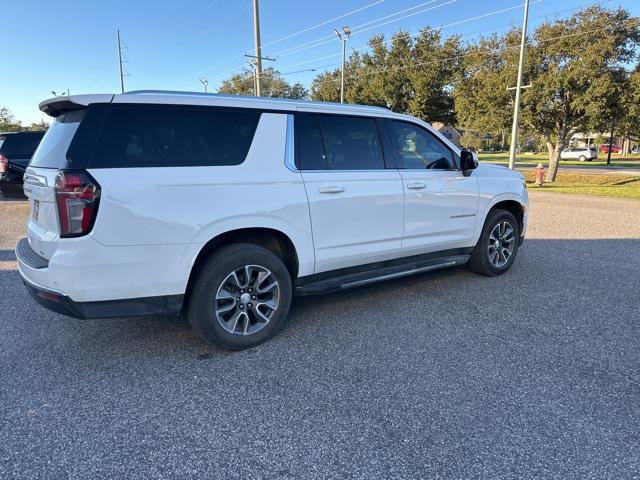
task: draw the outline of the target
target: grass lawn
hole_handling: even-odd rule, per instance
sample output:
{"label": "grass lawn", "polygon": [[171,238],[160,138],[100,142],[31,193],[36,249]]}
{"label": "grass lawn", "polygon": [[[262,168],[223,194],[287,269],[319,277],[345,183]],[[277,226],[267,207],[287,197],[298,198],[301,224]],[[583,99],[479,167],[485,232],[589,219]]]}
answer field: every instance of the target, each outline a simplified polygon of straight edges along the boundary
{"label": "grass lawn", "polygon": [[[640,169],[640,155],[631,155],[624,157],[618,154],[612,154],[611,162],[611,166],[630,168],[636,167]],[[577,160],[561,160],[560,165],[578,165],[586,168],[600,166],[607,166],[606,161],[606,154],[600,153],[598,160],[587,162],[581,162]],[[541,161],[546,168],[548,165],[548,156],[545,154],[537,154],[529,155],[519,154],[516,158],[516,163],[527,163],[536,164]],[[486,154],[480,153],[479,160],[494,163],[509,163],[509,153],[492,153]]]}
{"label": "grass lawn", "polygon": [[542,191],[614,197],[640,199],[640,176],[623,175],[615,174],[597,174],[581,173],[559,172],[556,178],[556,182],[552,183],[547,183],[540,187],[534,186],[535,178],[535,172],[529,171],[521,172],[525,177],[527,183],[527,187],[532,191]]}

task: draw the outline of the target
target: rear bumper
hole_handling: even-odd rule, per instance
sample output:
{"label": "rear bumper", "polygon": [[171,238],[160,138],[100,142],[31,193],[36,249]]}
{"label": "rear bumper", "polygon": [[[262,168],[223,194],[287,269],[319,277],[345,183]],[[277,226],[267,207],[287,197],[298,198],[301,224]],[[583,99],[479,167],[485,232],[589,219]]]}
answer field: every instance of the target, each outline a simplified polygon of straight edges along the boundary
{"label": "rear bumper", "polygon": [[180,312],[183,304],[183,295],[164,296],[95,302],[75,302],[63,293],[54,291],[32,284],[23,278],[23,282],[32,298],[38,303],[49,310],[71,317],[81,319],[90,319],[124,317],[158,314],[175,314]]}
{"label": "rear bumper", "polygon": [[[139,269],[132,270],[129,264],[129,271],[121,271],[122,265],[127,265],[127,261],[112,262],[109,270],[104,270],[105,265],[101,260],[101,255],[95,249],[80,258],[74,257],[73,265],[57,264],[55,255],[48,261],[40,256],[32,249],[27,240],[23,239],[18,244],[15,251],[19,270],[26,288],[34,300],[46,308],[71,317],[84,319],[179,313],[182,309],[185,287],[178,293],[162,291],[157,282],[167,283],[167,278],[160,275],[158,270],[152,270],[149,275],[142,276]],[[149,287],[147,295],[131,297],[132,292],[142,291],[141,286]],[[87,292],[101,295],[87,298]],[[119,251],[115,249],[108,252],[115,256]],[[87,271],[95,271],[95,275],[88,275]],[[168,268],[169,276],[174,272]],[[156,257],[155,263],[160,263]],[[123,293],[129,291],[129,296]]]}

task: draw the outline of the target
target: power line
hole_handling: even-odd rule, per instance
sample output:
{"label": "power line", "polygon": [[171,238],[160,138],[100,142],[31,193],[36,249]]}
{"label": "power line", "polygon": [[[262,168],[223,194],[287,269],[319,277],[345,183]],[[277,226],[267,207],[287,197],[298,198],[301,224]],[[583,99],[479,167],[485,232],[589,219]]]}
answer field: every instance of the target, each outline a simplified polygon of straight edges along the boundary
{"label": "power line", "polygon": [[[289,35],[283,37],[274,41],[268,43],[263,46],[269,46],[299,35],[331,23],[348,16],[359,12],[380,4],[384,2],[384,0],[378,0],[374,2],[352,11],[322,22]],[[429,3],[436,1],[437,0],[432,0]]]}
{"label": "power line", "polygon": [[[435,9],[455,2],[458,0],[448,0],[446,2],[405,15],[386,22],[380,23],[358,31],[353,33],[354,34],[359,33],[391,23]],[[429,4],[433,4],[436,0],[430,0],[423,3],[394,13],[360,25],[359,27],[366,25],[385,19],[387,19]],[[296,53],[328,43],[333,42],[333,35],[329,35],[330,40],[322,40],[328,37],[321,37],[322,42],[298,50],[283,54],[281,54],[287,50],[280,51],[280,56],[284,56]],[[239,67],[237,67],[221,73],[216,76],[217,79],[230,73],[234,73],[238,71]],[[313,60],[309,60],[307,61],[287,66],[287,67],[300,65],[312,62]],[[330,56],[322,57],[322,59],[331,57],[336,55],[332,55]],[[278,53],[275,54],[277,57]]]}
{"label": "power line", "polygon": [[205,36],[214,31],[223,25],[243,12],[251,7],[253,3],[248,3],[243,7],[210,28],[195,37],[195,39],[199,39]]}
{"label": "power line", "polygon": [[[476,30],[463,35],[459,35],[458,38],[464,38],[488,31],[495,32],[505,27],[512,26],[512,22],[492,27]],[[557,10],[548,14],[532,17],[532,20],[557,16],[558,14],[576,10],[583,8],[582,6],[568,9]],[[280,68],[284,69],[333,57],[337,57],[339,54],[333,54],[331,55],[323,56],[306,61],[288,65]],[[413,34],[406,32],[407,33],[394,35],[394,36],[387,40],[381,40],[378,42],[372,42],[377,44],[379,43],[386,44],[392,42],[394,39],[411,37],[419,35],[421,33]],[[323,68],[336,67],[341,64],[338,62],[334,62],[334,63],[316,67],[316,71]],[[371,45],[367,44],[367,45],[353,49],[354,52],[360,52],[369,47]],[[438,30],[447,26],[445,25],[433,29]],[[601,3],[606,3],[613,0],[605,0]],[[459,57],[452,57],[446,60],[452,60]],[[435,61],[433,62],[422,62],[425,63],[437,63],[440,61]],[[415,64],[414,62],[413,66],[423,64],[421,63]],[[497,12],[502,14],[502,11]]]}
{"label": "power line", "polygon": [[[333,41],[333,35],[325,35],[309,42],[293,47],[288,48],[275,53],[276,56],[283,56],[295,53],[324,44],[329,43],[327,40]],[[438,0],[431,0],[414,6],[379,18],[354,27],[351,29],[357,32],[360,27],[366,26],[379,21],[388,19],[388,18],[399,15],[423,6],[435,3]],[[416,15],[437,7],[431,7],[411,14],[410,16]],[[402,18],[392,20],[390,23],[402,19]],[[453,0],[447,3],[452,3],[457,0]],[[378,26],[376,24],[374,28]]]}
{"label": "power line", "polygon": [[203,8],[197,12],[181,22],[176,25],[173,30],[177,30],[192,20],[198,17],[211,8],[217,4],[221,0],[214,0],[208,4]]}
{"label": "power line", "polygon": [[[228,63],[238,58],[242,58],[245,52],[241,52],[223,61],[210,66],[198,72],[197,75],[200,75],[220,66]],[[375,2],[364,6],[355,10],[346,13],[336,18],[343,18],[350,15],[357,13],[377,5],[385,0],[379,0]],[[267,44],[268,45],[274,44],[284,40],[284,37],[280,38]],[[321,22],[321,23],[304,30],[314,29],[326,22]],[[182,82],[188,79],[190,79],[195,75],[191,75],[178,82]],[[237,67],[232,70],[232,72],[237,71],[241,67]],[[296,32],[290,35],[294,36],[302,32]],[[325,21],[328,22],[333,21],[336,19],[332,19]]]}
{"label": "power line", "polygon": [[[452,23],[440,25],[439,27],[434,27],[433,30],[440,30],[461,24],[470,22],[509,11],[517,9],[523,6],[525,4],[519,4],[514,6],[498,10],[484,14],[460,20]],[[414,33],[407,32],[404,36],[412,37],[418,35],[420,32]],[[357,33],[361,33],[365,31],[382,25],[375,25],[364,30],[357,31]],[[324,44],[329,42],[325,41],[321,43],[310,47],[311,48]],[[387,43],[391,42],[391,39],[387,40],[381,40],[381,43]],[[307,49],[307,48],[303,48],[292,53],[298,53]],[[539,3],[544,0],[535,0],[530,3]],[[366,46],[362,46],[361,48],[366,48]]]}

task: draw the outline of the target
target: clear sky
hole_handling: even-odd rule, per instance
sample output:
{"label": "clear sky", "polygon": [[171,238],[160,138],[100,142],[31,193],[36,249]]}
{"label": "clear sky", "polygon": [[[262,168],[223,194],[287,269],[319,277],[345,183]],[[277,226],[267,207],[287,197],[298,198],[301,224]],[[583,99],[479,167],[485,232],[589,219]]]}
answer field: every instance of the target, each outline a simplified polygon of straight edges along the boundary
{"label": "clear sky", "polygon": [[[0,106],[6,106],[25,124],[48,118],[36,108],[40,101],[52,96],[51,92],[69,89],[72,94],[119,91],[116,32],[119,27],[125,47],[126,67],[125,89],[164,89],[202,91],[201,77],[207,77],[214,92],[220,81],[247,65],[243,53],[253,53],[253,20],[250,0],[0,0],[0,30],[3,40],[0,73]],[[299,81],[308,86],[318,71],[338,67],[340,60],[340,45],[332,30],[349,24],[353,32],[348,49],[365,47],[369,35],[381,33],[388,34],[404,29],[414,32],[425,26],[441,27],[445,35],[460,34],[470,39],[481,34],[504,31],[511,26],[522,24],[523,0],[316,0],[260,0],[263,55],[276,57],[276,62],[264,62],[279,69],[291,81]],[[584,0],[531,0],[530,28],[543,21],[568,16],[576,9],[594,3]],[[640,0],[611,0],[595,2],[610,7],[622,6],[640,16]]]}

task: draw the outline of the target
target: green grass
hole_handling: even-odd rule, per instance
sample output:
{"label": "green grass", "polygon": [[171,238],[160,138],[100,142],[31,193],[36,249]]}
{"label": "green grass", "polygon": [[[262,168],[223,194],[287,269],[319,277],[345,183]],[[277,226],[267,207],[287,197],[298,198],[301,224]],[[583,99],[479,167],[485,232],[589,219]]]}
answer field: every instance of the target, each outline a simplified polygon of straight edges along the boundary
{"label": "green grass", "polygon": [[631,175],[578,173],[560,172],[556,178],[556,182],[550,183],[546,183],[541,187],[534,186],[535,176],[535,172],[531,171],[522,172],[525,177],[527,183],[527,187],[532,191],[539,191],[614,197],[640,199],[640,176]]}
{"label": "green grass", "polygon": [[[612,154],[611,162],[611,166],[630,168],[640,168],[640,155],[631,155],[624,157],[618,154]],[[546,167],[548,166],[548,155],[544,154],[535,154],[531,155],[519,154],[516,158],[516,163],[525,164],[523,163],[536,164],[540,162]],[[561,160],[560,165],[574,165],[587,168],[591,167],[606,166],[606,154],[600,154],[598,160],[589,162],[581,162],[577,160]],[[480,153],[478,159],[491,163],[509,163],[509,153],[496,153],[484,154]]]}

